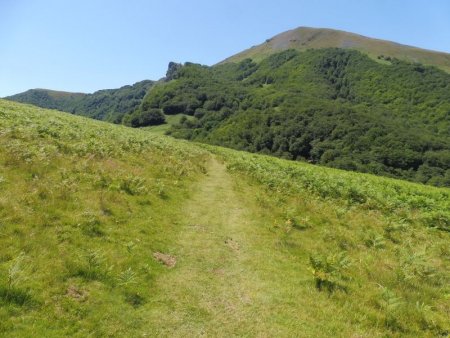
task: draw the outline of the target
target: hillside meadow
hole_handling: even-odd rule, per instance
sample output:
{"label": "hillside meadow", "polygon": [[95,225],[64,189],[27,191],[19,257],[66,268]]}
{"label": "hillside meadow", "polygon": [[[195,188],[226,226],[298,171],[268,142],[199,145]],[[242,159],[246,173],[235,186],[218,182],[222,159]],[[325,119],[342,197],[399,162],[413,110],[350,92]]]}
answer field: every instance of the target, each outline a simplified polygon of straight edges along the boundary
{"label": "hillside meadow", "polygon": [[188,187],[204,170],[206,152],[183,142],[175,142],[167,138],[155,138],[149,134],[52,111],[0,101],[0,187],[1,191],[0,200],[0,332],[6,336],[50,336],[73,335],[85,336],[95,333],[98,337],[120,330],[125,334],[138,321],[132,318],[136,308],[153,293],[148,287],[163,269],[152,257],[153,252],[167,251],[177,233],[176,220],[182,217],[178,207],[189,195]]}
{"label": "hillside meadow", "polygon": [[350,172],[174,139],[144,130],[128,128],[0,99],[0,336],[11,337],[161,336],[396,337],[423,337],[448,336],[450,307],[450,251],[449,247],[450,211],[450,189]]}

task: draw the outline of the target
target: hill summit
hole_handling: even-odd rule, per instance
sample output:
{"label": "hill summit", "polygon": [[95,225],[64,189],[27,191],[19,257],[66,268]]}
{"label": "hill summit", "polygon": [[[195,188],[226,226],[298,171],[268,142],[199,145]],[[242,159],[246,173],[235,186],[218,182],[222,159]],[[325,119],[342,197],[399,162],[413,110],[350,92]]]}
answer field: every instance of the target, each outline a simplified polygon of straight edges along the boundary
{"label": "hill summit", "polygon": [[304,50],[311,49],[334,48],[352,49],[357,50],[374,58],[387,57],[400,59],[405,61],[421,63],[438,67],[448,72],[450,71],[450,54],[442,52],[432,51],[384,40],[371,38],[356,34],[338,30],[322,28],[301,27],[284,32],[266,40],[264,43],[252,47],[226,59],[221,62],[238,62],[248,58],[255,60],[262,59],[267,56],[288,49]]}

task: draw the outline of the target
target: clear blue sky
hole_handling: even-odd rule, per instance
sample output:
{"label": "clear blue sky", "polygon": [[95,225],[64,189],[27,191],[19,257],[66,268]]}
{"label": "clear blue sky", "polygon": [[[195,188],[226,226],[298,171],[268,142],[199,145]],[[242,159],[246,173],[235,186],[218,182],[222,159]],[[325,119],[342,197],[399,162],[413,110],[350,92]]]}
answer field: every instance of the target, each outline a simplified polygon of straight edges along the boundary
{"label": "clear blue sky", "polygon": [[446,0],[306,0],[259,0],[160,0],[0,0],[0,97],[20,92],[32,88],[49,88],[69,91],[90,92],[100,89],[118,87],[145,79],[158,79],[164,75],[169,61],[185,62],[190,61],[210,65],[279,33],[300,26],[334,28],[430,49],[450,52],[450,1]]}

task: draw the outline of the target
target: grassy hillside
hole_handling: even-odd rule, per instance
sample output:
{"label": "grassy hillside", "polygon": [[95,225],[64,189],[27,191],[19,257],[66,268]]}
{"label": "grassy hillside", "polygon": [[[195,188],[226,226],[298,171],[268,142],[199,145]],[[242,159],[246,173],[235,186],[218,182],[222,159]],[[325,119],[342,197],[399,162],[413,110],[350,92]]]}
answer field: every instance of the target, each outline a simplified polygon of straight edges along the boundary
{"label": "grassy hillside", "polygon": [[117,123],[119,124],[124,114],[135,110],[141,103],[143,98],[147,92],[153,85],[154,81],[145,80],[134,84],[122,87],[118,89],[111,89],[101,90],[91,94],[63,92],[44,89],[32,89],[22,93],[7,97],[6,99],[19,102],[32,104],[42,108],[55,109],[100,120],[104,120]]}
{"label": "grassy hillside", "polygon": [[189,195],[189,188],[193,181],[204,169],[206,155],[204,151],[184,143],[153,137],[147,133],[1,100],[0,105],[0,243],[0,336],[44,336],[48,337],[100,335],[108,335],[112,332],[123,335],[141,320],[135,316],[136,309],[151,298],[154,278],[164,270],[152,257],[153,252],[169,252],[178,233],[177,222],[182,216],[179,207]]}
{"label": "grassy hillside", "polygon": [[150,133],[20,104],[0,100],[0,335],[17,337],[106,336],[286,336],[322,337],[339,336],[386,337],[445,336],[449,334],[450,260],[449,244],[450,214],[450,190],[316,166],[176,140]]}
{"label": "grassy hillside", "polygon": [[441,186],[450,186],[450,75],[435,68],[396,60],[381,64],[358,52],[339,49],[322,49],[302,52],[289,50],[272,55],[257,63],[247,59],[239,63],[230,63],[209,67],[188,63],[177,69],[171,81],[158,84],[149,92],[140,108],[142,112],[160,110],[169,115],[182,113],[192,115],[194,119],[181,119],[178,127],[171,129],[171,134],[178,137],[296,160],[304,160],[337,168],[366,172]]}
{"label": "grassy hillside", "polygon": [[303,27],[287,31],[273,37],[261,44],[248,49],[225,60],[222,62],[239,62],[247,58],[259,61],[272,54],[289,49],[295,49],[300,51],[304,51],[309,49],[338,48],[357,50],[375,59],[379,59],[380,56],[394,58],[410,62],[415,62],[438,67],[445,71],[450,72],[450,54],[446,53],[427,50],[383,40],[370,38],[356,34],[337,30],[330,29]]}

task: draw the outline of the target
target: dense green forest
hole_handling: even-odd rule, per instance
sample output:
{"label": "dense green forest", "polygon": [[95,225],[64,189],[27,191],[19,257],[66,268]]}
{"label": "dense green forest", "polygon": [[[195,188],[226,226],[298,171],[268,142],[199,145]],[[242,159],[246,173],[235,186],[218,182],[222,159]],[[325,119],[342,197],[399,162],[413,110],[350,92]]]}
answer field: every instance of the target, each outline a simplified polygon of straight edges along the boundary
{"label": "dense green forest", "polygon": [[153,87],[148,93],[138,111],[133,113],[134,121],[133,126],[139,126],[139,116],[160,111],[167,115],[182,113],[192,115],[195,119],[184,119],[169,131],[173,136],[296,160],[303,160],[332,167],[394,177],[440,186],[450,186],[450,75],[436,68],[411,63],[380,55],[378,62],[356,51],[332,48],[304,51],[288,50],[272,55],[257,63],[249,59],[236,63],[226,63],[210,67],[189,63],[182,65],[170,64],[167,80]]}
{"label": "dense green forest", "polygon": [[116,123],[120,123],[124,114],[135,110],[141,103],[143,98],[151,86],[155,83],[149,80],[145,80],[131,85],[124,86],[118,89],[108,89],[98,91],[92,94],[74,93],[63,92],[41,89],[34,89],[15,95],[5,98],[16,102],[29,103],[44,108],[55,109],[75,114]]}

